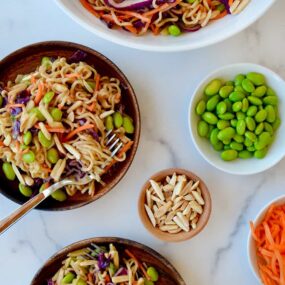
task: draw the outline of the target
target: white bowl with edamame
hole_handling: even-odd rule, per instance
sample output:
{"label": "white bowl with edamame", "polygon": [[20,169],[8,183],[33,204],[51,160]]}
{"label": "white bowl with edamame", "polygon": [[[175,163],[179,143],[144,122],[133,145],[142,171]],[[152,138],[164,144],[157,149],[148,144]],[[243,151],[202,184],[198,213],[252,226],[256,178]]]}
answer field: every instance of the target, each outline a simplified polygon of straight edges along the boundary
{"label": "white bowl with edamame", "polygon": [[[260,65],[249,63],[239,63],[225,66],[216,70],[209,75],[198,85],[191,98],[189,108],[188,118],[190,133],[195,146],[205,160],[218,169],[228,173],[239,175],[249,175],[259,173],[272,167],[278,163],[285,155],[285,149],[283,144],[285,140],[285,131],[284,127],[285,117],[285,82],[279,75],[267,68]],[[266,84],[275,90],[279,100],[278,107],[281,124],[274,134],[275,139],[269,147],[267,155],[263,159],[258,159],[254,157],[247,159],[241,159],[239,158],[232,161],[225,161],[221,159],[221,152],[216,151],[211,145],[209,139],[199,136],[197,129],[197,126],[200,119],[195,110],[198,102],[202,99],[205,88],[209,82],[217,78],[226,81],[233,80],[236,75],[241,74],[247,74],[250,72],[255,72],[263,74],[266,79]]]}

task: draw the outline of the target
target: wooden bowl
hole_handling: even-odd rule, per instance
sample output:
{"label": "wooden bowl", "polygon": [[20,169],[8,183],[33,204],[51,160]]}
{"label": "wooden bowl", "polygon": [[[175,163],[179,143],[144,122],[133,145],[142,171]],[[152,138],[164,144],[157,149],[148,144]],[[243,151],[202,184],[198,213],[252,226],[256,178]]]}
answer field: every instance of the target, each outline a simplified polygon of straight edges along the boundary
{"label": "wooden bowl", "polygon": [[[96,194],[92,197],[87,194],[82,194],[78,193],[63,202],[58,202],[49,198],[36,208],[46,210],[66,210],[80,207],[98,199],[110,191],[123,177],[126,173],[132,162],[138,146],[141,128],[139,106],[133,89],[128,80],[118,67],[102,54],[87,47],[75,43],[56,41],[38,43],[24,47],[12,53],[0,61],[0,82],[5,83],[10,80],[14,80],[18,74],[24,74],[32,71],[40,64],[42,56],[57,57],[69,57],[78,50],[84,51],[87,55],[85,62],[94,66],[98,70],[100,74],[118,78],[121,82],[122,94],[122,101],[126,108],[126,112],[133,118],[135,126],[135,132],[133,136],[134,143],[131,149],[127,154],[127,158],[124,162],[116,164],[103,178],[106,183],[104,187],[98,184]],[[27,199],[18,191],[18,183],[8,181],[3,174],[0,170],[0,192],[10,199],[22,205]]]}
{"label": "wooden bowl", "polygon": [[[211,212],[211,199],[210,194],[207,187],[203,181],[197,176],[191,172],[183,169],[175,168],[171,168],[169,169],[163,170],[151,176],[143,186],[139,197],[138,206],[139,215],[143,224],[148,231],[156,237],[161,240],[169,242],[175,242],[184,241],[192,238],[202,231],[208,222]],[[204,201],[205,201],[204,210],[199,219],[196,228],[187,232],[182,231],[178,233],[174,234],[169,233],[161,231],[159,228],[153,226],[147,214],[144,206],[146,202],[146,191],[150,186],[149,180],[160,181],[169,176],[173,175],[174,172],[178,175],[184,175],[190,179],[200,181],[199,187],[201,190]]]}
{"label": "wooden bowl", "polygon": [[30,285],[47,285],[47,280],[53,276],[60,267],[62,262],[66,257],[68,253],[88,246],[92,243],[100,245],[105,245],[111,243],[113,243],[118,250],[128,249],[140,260],[150,265],[155,267],[159,273],[159,281],[154,284],[159,285],[186,285],[185,281],[184,281],[180,275],[172,265],[162,256],[158,253],[152,249],[142,244],[129,240],[121,238],[111,237],[98,237],[77,242],[66,247],[51,257],[47,261],[43,266],[36,274]]}

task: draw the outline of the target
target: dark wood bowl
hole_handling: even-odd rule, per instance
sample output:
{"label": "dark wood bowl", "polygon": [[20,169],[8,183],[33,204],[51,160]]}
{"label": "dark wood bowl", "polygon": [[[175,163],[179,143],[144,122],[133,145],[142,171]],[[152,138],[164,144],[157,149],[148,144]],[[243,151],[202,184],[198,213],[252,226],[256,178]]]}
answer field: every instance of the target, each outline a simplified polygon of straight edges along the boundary
{"label": "dark wood bowl", "polygon": [[[110,191],[123,177],[126,173],[132,162],[138,146],[141,128],[139,106],[134,91],[127,78],[118,67],[102,54],[87,47],[75,43],[56,41],[50,41],[33,44],[22,48],[9,55],[0,61],[0,82],[5,83],[10,80],[14,80],[18,74],[24,74],[33,71],[40,64],[42,56],[57,57],[69,57],[78,50],[84,51],[87,55],[85,62],[95,67],[101,75],[118,78],[121,82],[122,96],[122,102],[125,106],[126,113],[133,118],[135,126],[135,132],[133,136],[134,144],[127,154],[127,158],[124,162],[116,164],[103,178],[106,183],[105,187],[97,184],[96,194],[92,197],[87,194],[82,194],[78,193],[63,202],[57,202],[50,197],[36,208],[46,210],[66,210],[80,207],[98,199]],[[15,202],[22,204],[28,200],[18,191],[18,183],[8,181],[5,177],[2,171],[0,171],[0,192],[7,197]]]}
{"label": "dark wood bowl", "polygon": [[36,274],[34,278],[31,283],[31,285],[47,285],[46,281],[54,275],[61,266],[62,261],[65,259],[68,253],[88,246],[92,243],[103,245],[113,243],[118,250],[129,249],[137,258],[143,262],[147,263],[148,265],[153,266],[158,270],[160,276],[159,281],[154,284],[159,285],[186,285],[185,281],[182,278],[175,268],[162,256],[158,253],[152,249],[142,244],[129,240],[121,238],[111,237],[98,237],[94,238],[88,239],[74,243],[66,247],[51,257],[47,261],[43,266]]}

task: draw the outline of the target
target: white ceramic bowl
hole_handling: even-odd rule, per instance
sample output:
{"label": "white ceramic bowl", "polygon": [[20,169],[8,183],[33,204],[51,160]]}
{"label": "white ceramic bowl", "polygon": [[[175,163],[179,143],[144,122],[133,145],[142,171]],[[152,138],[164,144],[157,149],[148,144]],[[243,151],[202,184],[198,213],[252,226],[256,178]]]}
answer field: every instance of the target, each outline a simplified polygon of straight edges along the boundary
{"label": "white ceramic bowl", "polygon": [[[256,278],[262,283],[259,273],[257,265],[257,258],[255,242],[253,238],[252,237],[251,232],[249,232],[248,239],[247,247],[248,257],[248,261],[252,271]],[[266,213],[269,208],[272,204],[281,205],[281,204],[285,204],[285,196],[283,195],[276,198],[271,201],[261,209],[261,210],[257,215],[254,221],[254,226],[255,226],[259,225],[265,216]]]}
{"label": "white ceramic bowl", "polygon": [[[213,72],[203,80],[194,92],[191,98],[188,116],[190,132],[195,146],[205,160],[215,167],[225,172],[238,175],[248,175],[258,173],[266,170],[278,163],[285,155],[285,149],[283,143],[285,140],[285,131],[284,127],[285,117],[285,83],[282,78],[272,71],[262,66],[250,63],[239,63],[225,66]],[[220,157],[220,153],[214,150],[207,139],[200,137],[197,132],[197,125],[199,118],[195,112],[195,108],[198,102],[202,97],[205,86],[214,78],[220,78],[226,80],[232,80],[237,74],[241,73],[245,74],[252,71],[259,72],[265,75],[268,85],[274,89],[277,93],[279,98],[279,112],[281,120],[281,125],[276,133],[276,137],[265,158],[261,159],[257,159],[253,158],[249,159],[239,159],[234,161],[228,162],[223,161]]]}
{"label": "white ceramic bowl", "polygon": [[232,16],[228,16],[221,20],[212,23],[208,26],[195,33],[186,33],[178,37],[164,36],[154,36],[150,34],[139,37],[134,36],[127,32],[119,30],[114,30],[108,29],[106,25],[86,10],[81,4],[79,0],[55,0],[58,5],[75,21],[98,36],[115,43],[129,47],[143,50],[165,52],[169,52],[187,50],[203,47],[216,43],[230,37],[244,29],[261,17],[271,6],[276,0],[253,0],[243,12],[238,15]]}

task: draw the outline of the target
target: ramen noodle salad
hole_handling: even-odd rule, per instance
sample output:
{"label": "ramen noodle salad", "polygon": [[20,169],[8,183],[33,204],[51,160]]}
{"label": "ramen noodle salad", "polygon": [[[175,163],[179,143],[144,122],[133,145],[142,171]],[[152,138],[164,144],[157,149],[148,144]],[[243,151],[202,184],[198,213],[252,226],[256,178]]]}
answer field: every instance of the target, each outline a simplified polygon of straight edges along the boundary
{"label": "ramen noodle salad", "polygon": [[[133,119],[125,113],[125,108],[122,102],[122,92],[120,83],[118,79],[100,75],[96,69],[83,61],[87,55],[78,50],[74,55],[67,59],[63,57],[54,58],[44,57],[38,67],[31,73],[17,76],[15,80],[1,86],[0,107],[0,158],[3,162],[2,168],[5,175],[9,180],[19,179],[19,192],[28,197],[48,187],[51,183],[56,182],[66,177],[73,176],[77,179],[81,179],[86,175],[91,175],[95,179],[85,186],[66,186],[67,195],[73,195],[78,191],[94,195],[96,190],[96,182],[104,184],[101,178],[103,174],[107,173],[113,165],[126,159],[126,153],[133,143],[131,138],[134,131]],[[111,152],[106,145],[106,137],[108,131],[114,132],[123,144],[116,156],[112,159]],[[66,194],[62,189],[54,198],[58,200],[66,200]]]}
{"label": "ramen noodle salad", "polygon": [[159,280],[159,275],[156,269],[151,266],[149,267],[145,264],[140,262],[132,252],[128,249],[123,250],[122,252],[117,250],[113,244],[109,244],[108,247],[95,245],[93,242],[89,247],[70,252],[67,257],[62,263],[62,265],[53,277],[47,281],[47,285],[75,284],[78,285],[113,285],[117,284],[126,285],[155,285],[155,282]]}
{"label": "ramen noodle salad", "polygon": [[155,35],[159,34],[177,36],[184,32],[194,32],[199,30],[207,25],[212,21],[221,19],[229,14],[234,15],[239,13],[248,5],[251,0],[118,0],[79,0],[88,11],[106,23],[109,28],[118,28],[123,29],[135,35],[143,35],[150,31]]}

